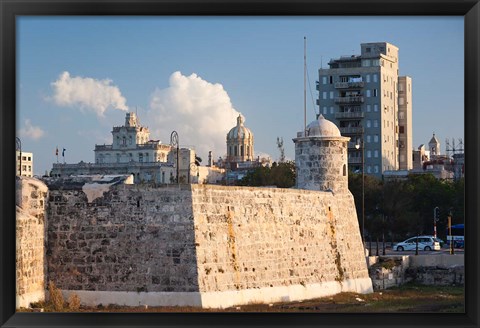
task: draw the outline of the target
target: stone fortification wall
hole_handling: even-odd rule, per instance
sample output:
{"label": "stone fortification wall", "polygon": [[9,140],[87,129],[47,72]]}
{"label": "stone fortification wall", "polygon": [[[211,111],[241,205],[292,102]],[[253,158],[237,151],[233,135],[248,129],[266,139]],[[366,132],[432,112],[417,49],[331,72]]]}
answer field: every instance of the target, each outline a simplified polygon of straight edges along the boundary
{"label": "stone fortification wall", "polygon": [[47,186],[36,179],[24,177],[17,177],[16,184],[16,308],[29,307],[30,303],[45,300],[46,272],[45,249],[45,234],[46,230],[45,215],[45,209],[48,191]]}
{"label": "stone fortification wall", "polygon": [[238,304],[306,299],[345,291],[372,292],[372,285],[368,274],[352,197],[350,193],[315,192],[302,190],[189,185],[158,188],[136,185],[117,185],[104,192],[103,196],[92,200],[79,188],[50,191],[48,214],[48,277],[66,292],[74,290],[85,303],[112,303],[132,305],[190,305],[208,307],[222,307]]}
{"label": "stone fortification wall", "polygon": [[332,294],[342,291],[371,292],[371,282],[368,275],[352,195],[348,193],[334,194],[330,192],[318,192],[302,190],[206,186],[192,186],[199,279],[199,286],[204,304],[214,304],[216,299],[221,298],[228,306],[240,300],[248,302],[280,301],[304,299]]}
{"label": "stone fortification wall", "polygon": [[191,202],[191,193],[189,187],[154,188],[136,185],[118,185],[112,187],[101,196],[89,202],[86,195],[81,189],[71,190],[51,190],[48,211],[49,220],[48,231],[48,275],[61,289],[91,291],[162,292],[187,292],[198,291],[194,231]]}

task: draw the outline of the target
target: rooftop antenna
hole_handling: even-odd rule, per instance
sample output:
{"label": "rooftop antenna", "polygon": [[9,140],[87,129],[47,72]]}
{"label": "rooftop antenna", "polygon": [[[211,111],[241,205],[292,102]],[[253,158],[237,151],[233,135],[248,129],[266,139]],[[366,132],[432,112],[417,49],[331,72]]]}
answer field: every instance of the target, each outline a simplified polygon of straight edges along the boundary
{"label": "rooftop antenna", "polygon": [[306,137],[306,38],[304,35],[304,137]]}

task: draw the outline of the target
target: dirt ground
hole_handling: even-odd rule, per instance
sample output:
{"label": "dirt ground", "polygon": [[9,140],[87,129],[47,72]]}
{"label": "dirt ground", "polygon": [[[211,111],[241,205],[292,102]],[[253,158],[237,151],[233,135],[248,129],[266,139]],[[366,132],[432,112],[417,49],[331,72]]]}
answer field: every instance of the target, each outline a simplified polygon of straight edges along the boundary
{"label": "dirt ground", "polygon": [[[304,301],[285,303],[261,304],[252,304],[223,309],[203,309],[195,307],[153,307],[149,306],[129,307],[114,305],[100,305],[96,307],[81,307],[76,311],[69,310],[67,303],[62,312],[124,312],[128,313],[137,312],[149,313],[171,312],[306,312],[329,313],[347,312],[400,313],[437,313],[441,312],[464,313],[464,286],[430,286],[406,285],[402,287],[379,291],[369,294],[343,293],[328,297]],[[51,304],[36,304],[34,309],[23,309],[19,311],[32,312],[30,311],[56,312]]]}

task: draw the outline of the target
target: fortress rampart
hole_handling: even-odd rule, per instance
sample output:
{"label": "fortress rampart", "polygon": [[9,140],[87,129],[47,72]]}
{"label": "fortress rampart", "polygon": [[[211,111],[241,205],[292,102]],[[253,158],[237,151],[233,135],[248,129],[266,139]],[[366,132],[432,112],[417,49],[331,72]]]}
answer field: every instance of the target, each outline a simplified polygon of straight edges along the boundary
{"label": "fortress rampart", "polygon": [[24,307],[28,307],[31,302],[36,302],[45,298],[45,281],[46,273],[45,242],[46,222],[45,213],[46,201],[48,190],[46,185],[40,181],[32,178],[23,177],[20,179],[17,178],[16,189],[16,298],[16,308]]}
{"label": "fortress rampart", "polygon": [[282,189],[216,186],[212,185],[186,185],[155,188],[146,186],[121,184],[112,186],[99,197],[93,199],[79,187],[55,189],[51,188],[49,193],[47,249],[48,277],[67,293],[74,291],[88,304],[163,305],[189,305],[207,307],[226,307],[232,305],[306,299],[333,294],[341,291],[372,292],[372,285],[368,274],[352,196],[349,192],[334,195],[330,192]]}
{"label": "fortress rampart", "polygon": [[[67,295],[74,292],[88,305],[106,304],[166,306],[186,305],[210,308],[220,308],[243,304],[303,300],[345,292],[372,293],[372,282],[369,277],[352,194],[348,191],[347,152],[348,137],[342,137],[337,127],[320,116],[294,138],[296,153],[297,189],[230,187],[214,185],[169,185],[161,187],[129,184],[129,176],[76,177],[45,180],[49,191],[33,185],[29,180],[19,179],[17,194],[22,201],[17,210],[17,244],[21,246],[17,253],[18,296],[45,290],[46,281],[52,281]],[[47,274],[41,275],[43,255],[46,254]]]}

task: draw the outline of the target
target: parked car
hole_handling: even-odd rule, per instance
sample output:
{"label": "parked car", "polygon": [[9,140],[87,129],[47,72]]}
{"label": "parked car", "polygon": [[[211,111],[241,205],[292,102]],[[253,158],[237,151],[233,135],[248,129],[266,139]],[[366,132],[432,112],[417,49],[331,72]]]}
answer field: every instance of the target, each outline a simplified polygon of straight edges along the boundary
{"label": "parked car", "polygon": [[416,250],[417,237],[418,239],[418,249],[426,251],[437,250],[441,250],[440,242],[438,239],[432,236],[420,236],[416,237],[412,237],[400,243],[394,244],[393,249],[397,251],[412,250]]}

